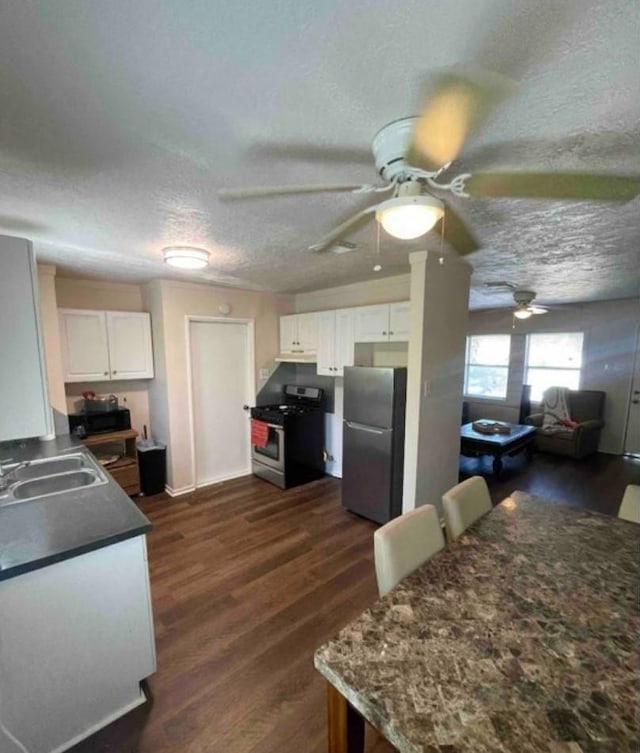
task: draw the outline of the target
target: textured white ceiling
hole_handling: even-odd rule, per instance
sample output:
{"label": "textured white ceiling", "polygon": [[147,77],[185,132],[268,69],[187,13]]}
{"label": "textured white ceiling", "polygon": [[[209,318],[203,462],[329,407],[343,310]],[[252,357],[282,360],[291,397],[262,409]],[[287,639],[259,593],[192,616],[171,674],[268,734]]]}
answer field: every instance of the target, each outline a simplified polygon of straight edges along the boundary
{"label": "textured white ceiling", "polygon": [[[420,88],[429,72],[460,63],[479,63],[512,76],[519,86],[471,144],[460,166],[640,171],[640,9],[637,0],[520,1],[488,0],[274,0],[135,0],[0,1],[0,231],[33,238],[39,258],[77,274],[135,281],[170,275],[160,260],[161,247],[176,243],[202,246],[212,251],[212,268],[189,278],[282,291],[306,290],[369,278],[374,260],[375,222],[354,237],[360,250],[342,257],[307,254],[303,249],[364,202],[362,197],[336,194],[221,204],[215,197],[219,187],[289,183],[376,181],[372,164],[362,163],[361,154],[382,124],[417,111]],[[469,259],[474,267],[472,306],[507,304],[510,296],[484,290],[483,282],[503,279],[537,290],[541,301],[558,302],[632,296],[640,290],[640,202],[623,206],[500,200],[455,202],[484,247]],[[259,145],[276,142],[345,147],[345,161],[280,158]],[[383,235],[381,253],[385,275],[407,270],[408,251],[438,245],[437,237],[406,244]],[[480,147],[515,140],[524,143],[482,152]]]}

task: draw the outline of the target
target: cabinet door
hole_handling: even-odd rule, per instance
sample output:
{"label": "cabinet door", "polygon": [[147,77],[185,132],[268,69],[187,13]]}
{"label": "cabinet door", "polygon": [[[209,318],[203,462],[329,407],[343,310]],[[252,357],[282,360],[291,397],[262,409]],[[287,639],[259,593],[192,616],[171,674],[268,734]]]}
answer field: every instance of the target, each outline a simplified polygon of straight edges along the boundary
{"label": "cabinet door", "polygon": [[297,339],[299,348],[305,352],[315,352],[317,348],[318,335],[317,334],[317,319],[318,313],[311,313],[299,314],[297,317],[297,331],[298,335]]}
{"label": "cabinet door", "polygon": [[387,342],[389,339],[389,304],[376,305],[361,307],[355,309],[355,342]]}
{"label": "cabinet door", "polygon": [[104,381],[110,379],[110,371],[105,312],[101,311],[85,310],[59,309],[60,332],[64,377],[65,382]]}
{"label": "cabinet door", "polygon": [[[49,408],[46,398],[46,379],[39,327],[38,304],[35,270],[35,262],[31,245],[27,240],[0,235],[0,320],[2,324],[2,359],[0,367],[0,441],[19,439],[45,435],[49,430],[48,424]],[[1,456],[6,457],[11,453],[4,451]]]}
{"label": "cabinet door", "polygon": [[285,353],[294,351],[299,349],[298,343],[298,322],[297,315],[280,316],[280,351]]}
{"label": "cabinet door", "polygon": [[111,379],[131,379],[152,378],[154,375],[150,320],[150,314],[139,312],[111,312],[106,312]]}
{"label": "cabinet door", "polygon": [[326,311],[317,314],[317,375],[335,376],[335,333],[336,311]]}
{"label": "cabinet door", "polygon": [[409,324],[410,302],[391,303],[389,307],[389,341],[408,341],[409,337]]}
{"label": "cabinet door", "polygon": [[340,309],[335,312],[335,364],[336,371],[334,375],[339,376],[343,376],[345,366],[354,366],[354,309]]}

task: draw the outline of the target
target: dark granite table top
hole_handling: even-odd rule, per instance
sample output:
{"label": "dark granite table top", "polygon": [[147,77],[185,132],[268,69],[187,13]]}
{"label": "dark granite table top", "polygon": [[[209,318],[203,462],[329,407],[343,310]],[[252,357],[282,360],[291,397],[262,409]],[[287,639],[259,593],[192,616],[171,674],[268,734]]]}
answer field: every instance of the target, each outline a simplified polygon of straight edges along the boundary
{"label": "dark granite table top", "polygon": [[[112,478],[107,474],[109,480],[107,484],[77,489],[65,493],[8,505],[0,505],[0,581],[148,532],[151,528],[150,522]],[[0,458],[11,458],[15,461],[34,460],[71,452],[90,452],[83,444],[67,435],[48,441],[33,440],[12,445],[5,443],[0,447]]]}
{"label": "dark granite table top", "polygon": [[315,667],[402,753],[635,753],[638,749],[638,706],[640,675],[638,594],[640,569],[640,525],[515,493],[445,550],[409,577],[315,653]]}

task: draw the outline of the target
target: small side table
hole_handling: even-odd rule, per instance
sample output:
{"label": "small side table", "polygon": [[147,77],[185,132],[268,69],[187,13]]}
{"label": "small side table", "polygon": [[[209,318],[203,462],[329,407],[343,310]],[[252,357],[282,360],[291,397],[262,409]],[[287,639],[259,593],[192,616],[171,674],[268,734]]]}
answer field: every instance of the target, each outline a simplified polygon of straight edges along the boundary
{"label": "small side table", "polygon": [[97,449],[103,446],[119,444],[122,449],[120,459],[105,468],[128,495],[133,496],[140,494],[140,480],[136,444],[138,432],[132,429],[93,435],[83,438],[83,442],[89,449]]}

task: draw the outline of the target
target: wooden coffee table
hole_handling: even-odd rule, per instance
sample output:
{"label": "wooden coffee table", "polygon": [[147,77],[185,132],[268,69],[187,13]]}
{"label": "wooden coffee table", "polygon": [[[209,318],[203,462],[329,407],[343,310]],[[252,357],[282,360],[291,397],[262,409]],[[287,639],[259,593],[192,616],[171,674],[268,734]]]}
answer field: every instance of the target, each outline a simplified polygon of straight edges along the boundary
{"label": "wooden coffee table", "polygon": [[484,455],[489,455],[493,457],[493,471],[496,477],[500,475],[503,466],[502,459],[503,455],[514,456],[523,450],[530,461],[533,451],[533,443],[536,431],[535,427],[527,425],[510,424],[511,434],[484,434],[474,430],[471,422],[462,426],[460,431],[461,439],[461,454],[466,456],[477,457]]}

